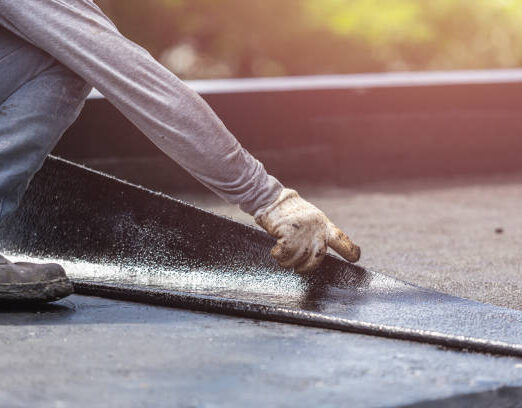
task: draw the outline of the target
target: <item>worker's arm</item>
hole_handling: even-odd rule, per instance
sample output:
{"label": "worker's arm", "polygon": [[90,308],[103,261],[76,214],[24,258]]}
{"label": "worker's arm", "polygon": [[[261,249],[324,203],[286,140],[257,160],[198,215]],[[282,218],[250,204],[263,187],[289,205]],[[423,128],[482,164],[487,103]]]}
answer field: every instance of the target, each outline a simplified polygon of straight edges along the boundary
{"label": "worker's arm", "polygon": [[94,3],[87,0],[0,0],[0,22],[9,29],[50,54],[96,88],[165,153],[203,183],[229,202],[240,205],[243,210],[250,213],[276,199],[282,188],[279,182],[267,174],[261,163],[253,158],[238,142],[204,101],[173,74],[152,58],[148,52],[120,34],[113,24]]}
{"label": "worker's arm", "polygon": [[[270,227],[275,222],[276,214],[283,215],[287,206],[275,205],[281,198],[283,187],[275,178],[267,174],[262,164],[249,154],[226,128],[206,102],[169,71],[154,60],[148,52],[120,34],[114,25],[95,4],[88,0],[0,0],[0,24],[47,52],[95,87],[132,122],[163,151],[200,181],[228,202],[240,205],[242,210],[253,215],[257,213],[259,222],[269,233],[280,238]],[[307,211],[302,211],[301,223],[309,225],[308,242],[315,242],[315,237],[322,237],[323,226],[318,227],[317,220],[312,223],[306,219]],[[306,206],[304,201],[295,199],[295,206]],[[287,259],[286,266],[299,266],[299,262],[290,263]],[[325,254],[321,252],[316,259],[321,259]],[[293,237],[285,235],[290,241]]]}

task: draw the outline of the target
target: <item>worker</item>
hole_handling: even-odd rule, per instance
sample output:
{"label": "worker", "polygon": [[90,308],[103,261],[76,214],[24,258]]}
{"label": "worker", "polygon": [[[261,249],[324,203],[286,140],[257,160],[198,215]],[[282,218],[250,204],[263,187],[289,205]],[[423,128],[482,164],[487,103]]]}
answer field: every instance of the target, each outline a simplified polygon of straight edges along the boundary
{"label": "worker", "polygon": [[[311,271],[318,267],[330,246],[346,259],[355,263],[360,257],[360,249],[317,208],[300,197],[296,191],[284,187],[278,180],[267,173],[262,164],[245,150],[201,97],[160,64],[145,50],[123,36],[92,0],[0,0],[0,218],[4,218],[16,209],[30,181],[67,128],[76,120],[92,87],[97,89],[157,146],[198,180],[224,199],[255,217],[256,222],[278,241],[270,253],[282,267],[293,268],[298,272]],[[72,286],[61,266],[54,264],[13,263],[0,255],[0,301],[54,301],[72,293]]]}

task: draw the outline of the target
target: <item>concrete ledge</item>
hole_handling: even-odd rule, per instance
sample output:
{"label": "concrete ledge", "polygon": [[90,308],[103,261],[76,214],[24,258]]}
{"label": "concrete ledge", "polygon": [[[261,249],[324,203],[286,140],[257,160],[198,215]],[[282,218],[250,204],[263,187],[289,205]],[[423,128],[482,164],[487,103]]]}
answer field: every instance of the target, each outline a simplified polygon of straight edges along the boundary
{"label": "concrete ledge", "polygon": [[[505,70],[472,70],[450,71],[402,72],[353,74],[343,75],[327,75],[280,77],[198,80],[190,80],[184,81],[188,86],[201,95],[264,92],[325,90],[332,89],[358,89],[435,86],[485,84],[522,83],[522,69],[507,69]],[[95,89],[91,93],[88,99],[104,99],[103,95]]]}

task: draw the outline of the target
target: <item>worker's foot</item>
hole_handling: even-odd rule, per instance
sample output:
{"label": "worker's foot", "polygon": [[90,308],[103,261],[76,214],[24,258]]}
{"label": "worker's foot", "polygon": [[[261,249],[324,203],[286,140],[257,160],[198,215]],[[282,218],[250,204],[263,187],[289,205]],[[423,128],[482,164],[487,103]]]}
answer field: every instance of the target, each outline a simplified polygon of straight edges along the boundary
{"label": "worker's foot", "polygon": [[0,255],[0,303],[33,303],[52,302],[67,296],[73,292],[72,284],[66,275],[64,270],[60,265],[54,264],[37,264],[20,262],[18,263],[13,263]]}

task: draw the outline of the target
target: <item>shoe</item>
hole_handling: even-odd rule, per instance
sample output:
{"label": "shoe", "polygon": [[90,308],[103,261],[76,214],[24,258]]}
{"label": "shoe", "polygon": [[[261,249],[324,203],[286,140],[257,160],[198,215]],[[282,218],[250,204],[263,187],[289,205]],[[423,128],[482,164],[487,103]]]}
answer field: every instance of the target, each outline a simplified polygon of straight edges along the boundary
{"label": "shoe", "polygon": [[56,301],[69,295],[73,292],[73,285],[67,277],[63,268],[57,264],[37,264],[21,262],[13,263],[0,255],[0,303],[39,303]]}

